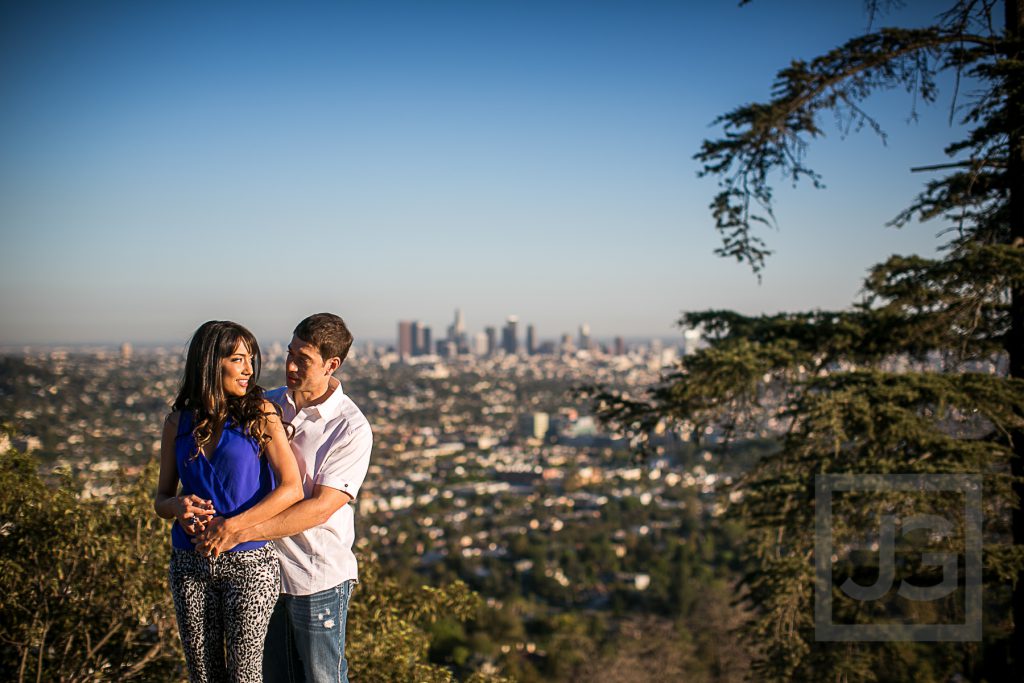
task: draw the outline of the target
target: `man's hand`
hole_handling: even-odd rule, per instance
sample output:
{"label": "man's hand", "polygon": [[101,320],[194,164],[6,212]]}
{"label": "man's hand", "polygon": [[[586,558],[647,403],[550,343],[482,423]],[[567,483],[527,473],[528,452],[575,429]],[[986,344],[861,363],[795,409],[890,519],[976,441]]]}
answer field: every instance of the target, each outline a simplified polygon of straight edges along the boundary
{"label": "man's hand", "polygon": [[239,543],[238,533],[234,531],[229,521],[223,517],[215,517],[206,524],[205,529],[191,539],[196,548],[197,552],[208,557],[216,557],[223,552],[230,550]]}

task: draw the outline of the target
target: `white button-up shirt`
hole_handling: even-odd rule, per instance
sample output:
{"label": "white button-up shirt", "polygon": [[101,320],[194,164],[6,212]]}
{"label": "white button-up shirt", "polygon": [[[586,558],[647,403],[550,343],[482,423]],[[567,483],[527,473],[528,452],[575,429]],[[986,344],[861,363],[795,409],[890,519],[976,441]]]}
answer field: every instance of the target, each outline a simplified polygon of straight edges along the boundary
{"label": "white button-up shirt", "polygon": [[[367,472],[372,444],[372,435],[368,421],[349,397],[344,394],[340,382],[332,378],[333,393],[321,403],[298,410],[287,388],[283,387],[267,392],[267,398],[282,407],[283,418],[295,428],[290,444],[297,462],[305,498],[310,498],[316,485],[337,489],[355,498]],[[355,536],[353,504],[345,504],[324,523],[295,535],[275,541],[281,565],[282,592],[294,595],[308,595],[336,586],[349,579],[358,579],[357,562],[352,549]]]}

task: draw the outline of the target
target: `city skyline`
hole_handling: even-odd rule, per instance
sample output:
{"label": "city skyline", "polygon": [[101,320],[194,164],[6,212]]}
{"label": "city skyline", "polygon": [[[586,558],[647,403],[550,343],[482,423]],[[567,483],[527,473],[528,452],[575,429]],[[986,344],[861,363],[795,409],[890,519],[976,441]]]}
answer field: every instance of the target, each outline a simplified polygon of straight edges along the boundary
{"label": "city skyline", "polygon": [[[910,168],[945,161],[933,151],[963,132],[940,107],[915,106],[902,92],[873,98],[865,104],[892,135],[886,139],[825,124],[827,137],[809,154],[827,189],[776,187],[778,229],[764,235],[772,251],[760,284],[746,267],[713,255],[720,242],[707,207],[716,189],[713,179],[698,179],[694,156],[719,115],[746,101],[766,98],[775,70],[795,58],[811,58],[866,28],[862,4],[782,2],[690,7],[669,3],[592,4],[567,1],[547,3],[466,2],[212,6],[195,3],[9,3],[0,8],[0,95],[8,105],[0,114],[0,226],[0,344],[176,343],[209,319],[236,319],[262,339],[282,339],[307,314],[327,310],[343,315],[358,339],[393,339],[396,319],[447,320],[453,307],[461,308],[471,328],[516,314],[543,338],[557,338],[586,320],[597,337],[674,337],[680,311],[730,308],[746,314],[847,307],[855,300],[868,267],[893,253],[934,255],[942,225],[884,227],[928,180]],[[918,6],[894,9],[893,23],[925,23],[929,12]]]}
{"label": "city skyline", "polygon": [[[467,328],[462,310],[458,308],[454,310],[452,325],[448,325],[444,336],[433,334],[434,326],[418,319],[397,321],[397,331],[393,345],[388,345],[403,359],[420,356],[438,356],[445,357],[468,354],[479,356],[490,356],[496,353],[533,355],[580,350],[596,350],[604,347],[616,356],[626,353],[627,344],[633,344],[639,339],[650,342],[660,338],[637,336],[629,337],[616,333],[600,336],[593,336],[588,322],[578,323],[575,332],[564,330],[548,335],[539,335],[535,325],[527,320],[521,330],[519,316],[512,314],[505,316],[503,325],[487,321],[474,332]],[[680,330],[678,342],[685,347],[701,342],[699,330]]]}
{"label": "city skyline", "polygon": [[[116,352],[123,348],[139,350],[158,349],[173,353],[177,349],[183,353],[194,330],[188,330],[179,338],[145,339],[141,340],[112,338],[77,341],[39,341],[0,343],[0,353],[20,354],[27,350],[43,352],[65,350],[73,352],[87,352],[101,350]],[[687,342],[688,331],[678,327],[673,327],[664,333],[644,334],[625,334],[612,330],[601,330],[589,336],[592,341],[613,350],[618,339],[630,347],[648,344],[652,342],[683,347]],[[528,324],[519,331],[519,346],[521,351],[526,352],[529,328],[533,327],[537,344],[552,343],[558,346],[564,337],[570,337],[575,341],[578,337],[580,323],[572,323],[550,330],[538,330],[534,324]],[[394,329],[390,334],[367,336],[355,332],[353,348],[359,351],[364,350],[368,344],[379,351],[384,351],[391,347],[397,354],[399,350],[398,335]],[[290,328],[276,333],[271,332],[256,335],[264,354],[272,347],[279,347],[282,353],[289,340]],[[499,315],[492,324],[481,323],[481,327],[472,335],[484,335],[488,329],[494,328],[499,335],[502,319]],[[426,324],[434,336],[435,325]],[[406,321],[394,321],[393,328]],[[443,339],[434,337],[435,342]],[[409,320],[418,323],[423,321]]]}

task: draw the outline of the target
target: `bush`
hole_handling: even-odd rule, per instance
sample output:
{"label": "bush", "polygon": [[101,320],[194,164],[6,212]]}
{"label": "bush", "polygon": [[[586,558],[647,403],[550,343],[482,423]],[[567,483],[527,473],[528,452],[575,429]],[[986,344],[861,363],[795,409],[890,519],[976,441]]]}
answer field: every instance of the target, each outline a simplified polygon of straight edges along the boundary
{"label": "bush", "polygon": [[57,488],[48,487],[38,473],[38,464],[33,457],[11,450],[0,455],[0,648],[0,678],[8,681],[47,680],[75,681],[144,679],[169,680],[182,677],[182,659],[176,633],[172,603],[166,579],[170,545],[165,524],[154,516],[151,503],[156,473],[150,466],[135,483],[122,482],[122,496],[104,501],[80,500],[78,488],[68,475],[62,477]]}
{"label": "bush", "polygon": [[[153,514],[152,497],[158,469],[153,461],[135,481],[122,477],[113,499],[82,500],[80,486],[67,475],[58,476],[57,486],[49,486],[39,474],[39,463],[30,456],[10,449],[0,455],[0,681],[20,681],[183,680],[185,671],[167,579],[170,545],[167,523]],[[373,559],[361,561],[361,582],[350,607],[347,654],[361,681],[451,681],[451,670],[429,663],[430,627],[440,619],[456,620],[458,628],[480,605],[479,597],[460,581],[443,588],[408,585],[380,574],[380,568]],[[471,681],[501,680],[481,674],[473,674]],[[457,658],[465,662],[469,653],[461,653]]]}

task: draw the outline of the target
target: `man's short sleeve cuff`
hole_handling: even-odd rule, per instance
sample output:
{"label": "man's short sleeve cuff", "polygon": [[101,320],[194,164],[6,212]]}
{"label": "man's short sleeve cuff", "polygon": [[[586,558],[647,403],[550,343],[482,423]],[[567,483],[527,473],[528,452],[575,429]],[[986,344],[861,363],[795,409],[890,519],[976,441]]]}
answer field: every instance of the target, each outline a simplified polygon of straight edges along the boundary
{"label": "man's short sleeve cuff", "polygon": [[345,493],[355,499],[359,490],[359,486],[353,482],[343,479],[335,477],[325,477],[320,480],[320,485],[335,489]]}
{"label": "man's short sleeve cuff", "polygon": [[317,483],[342,491],[355,498],[367,473],[372,445],[372,437],[368,426],[364,421],[362,428],[328,454],[317,477]]}

